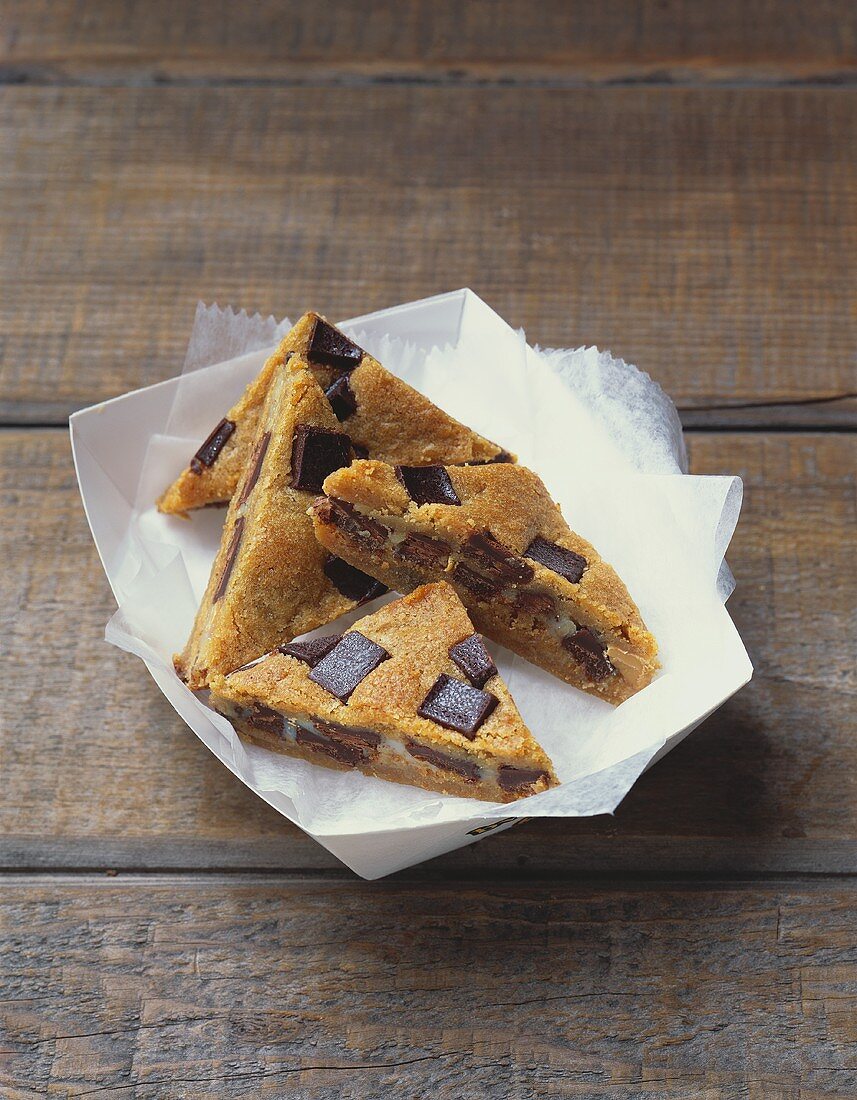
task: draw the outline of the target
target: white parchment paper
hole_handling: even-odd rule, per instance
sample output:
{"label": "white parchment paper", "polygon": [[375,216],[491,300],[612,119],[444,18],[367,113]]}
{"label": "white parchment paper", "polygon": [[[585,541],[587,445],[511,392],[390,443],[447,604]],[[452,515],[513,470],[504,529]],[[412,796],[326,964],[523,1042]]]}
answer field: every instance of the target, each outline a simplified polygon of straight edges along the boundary
{"label": "white parchment paper", "polygon": [[[344,322],[342,327],[393,371],[464,422],[509,449],[541,475],[572,528],[594,543],[623,577],[660,646],[663,669],[651,685],[617,708],[585,695],[494,644],[490,647],[526,721],[553,760],[562,785],[514,804],[519,816],[577,816],[612,812],[650,761],[671,747],[750,678],[753,669],[723,603],[734,585],[723,558],[740,511],[741,485],[738,477],[689,477],[679,419],[672,403],[647,375],[595,348],[538,350],[467,290]],[[257,371],[289,323],[200,305],[182,377],[75,414],[71,434],[85,508],[120,608],[106,628],[108,641],[141,657],[176,709],[214,753],[250,787],[302,827],[319,837],[380,833],[440,823],[509,817],[511,807],[439,795],[350,773],[336,772],[241,743],[227,721],[204,706],[174,675],[171,656],[186,642],[217,546],[225,512],[205,509],[186,520],[159,515],[153,504]],[[377,602],[342,620],[348,623],[373,610]]]}

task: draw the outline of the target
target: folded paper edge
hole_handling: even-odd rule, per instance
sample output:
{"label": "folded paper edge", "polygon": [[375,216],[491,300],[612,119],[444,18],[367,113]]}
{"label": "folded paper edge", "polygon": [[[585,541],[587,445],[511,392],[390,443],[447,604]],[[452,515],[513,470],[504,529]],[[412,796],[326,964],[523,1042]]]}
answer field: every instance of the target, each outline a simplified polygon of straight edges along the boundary
{"label": "folded paper edge", "polygon": [[[598,357],[600,363],[604,357],[609,360],[610,364],[622,369],[632,371],[651,382],[656,387],[663,397],[664,401],[672,410],[672,412],[678,422],[678,431],[681,442],[682,453],[682,457],[677,464],[680,469],[686,470],[686,453],[682,436],[680,423],[675,407],[657,383],[650,379],[649,375],[623,360],[612,357],[609,352],[602,352],[597,349],[551,349],[558,354],[566,354],[575,351],[583,351],[592,350]],[[614,801],[616,802],[609,806],[605,803],[600,804],[597,809],[585,810],[574,814],[562,815],[565,816],[589,816],[596,813],[612,812],[631,788],[639,775],[655,759],[657,759],[668,739],[660,739],[648,748],[643,750],[631,759],[635,760],[639,757],[645,757],[626,791]],[[197,308],[197,318],[202,319],[204,316],[209,315],[212,310],[216,310],[219,314],[227,316],[231,319],[236,319],[240,321],[244,318],[255,324],[257,321],[263,325],[268,325],[272,324],[277,326],[276,320],[271,316],[263,318],[257,313],[251,317],[244,309],[238,312],[229,307],[225,310],[215,304],[212,306],[207,306],[200,302]],[[78,482],[81,487],[81,493],[85,512],[92,531],[92,521],[86,504],[86,500],[82,490],[82,486],[79,465],[77,460],[75,448],[76,442],[80,446],[85,446],[82,440],[76,438],[76,434],[74,430],[74,424],[75,418],[86,413],[97,409],[110,402],[101,402],[86,409],[81,410],[70,418],[70,425],[72,441],[72,448]],[[476,300],[484,305],[481,300],[472,291],[466,290],[450,292],[446,295],[440,295],[434,296],[421,300],[421,303],[428,304],[442,298],[449,298],[457,295],[461,297],[461,313],[459,317],[459,327],[468,296],[472,296]],[[724,550],[728,544],[734,531],[737,520],[737,511],[733,522],[727,521],[722,532],[718,527],[717,538],[718,546],[723,539]],[[493,806],[489,811],[487,808],[484,817],[479,819],[488,821],[499,818],[507,818],[509,815],[510,806]],[[720,589],[721,583],[720,578],[724,577],[728,578],[723,587],[728,587],[728,593],[722,597],[725,600],[734,587],[734,580],[729,569],[724,560],[721,565],[718,580],[718,586]],[[366,322],[374,319],[381,314],[388,313],[391,311],[383,310],[357,318],[352,321],[347,323],[350,327],[355,328],[362,322]],[[404,827],[409,831],[412,829],[435,829],[439,827],[439,823],[433,822],[403,827],[393,831],[401,832]],[[324,839],[333,839],[344,834],[324,833],[319,834],[309,833],[324,844]],[[376,835],[384,830],[370,830],[372,831],[353,834],[345,834],[349,836],[357,836]],[[203,369],[207,366],[214,365],[221,360],[212,360],[210,363],[202,364],[192,369]],[[527,810],[527,816],[537,816],[537,808],[534,806],[531,810]],[[261,350],[261,347],[245,348],[240,354],[245,354],[249,351]],[[132,391],[132,393],[138,393],[144,390],[152,389],[154,387],[142,387],[138,390]],[[740,478],[735,478],[733,482],[737,482],[739,493],[741,488]],[[409,860],[407,865],[417,862],[421,858],[429,858],[427,857],[417,857],[416,860]],[[174,381],[173,379],[169,379],[161,383],[155,385],[164,385]],[[405,303],[402,308],[405,308],[419,303]],[[131,394],[125,394],[111,400],[119,400]],[[148,666],[148,661],[138,653],[136,655],[141,657]],[[288,818],[290,816],[284,813],[279,807],[275,807]],[[108,639],[114,646],[118,643],[114,640]],[[523,807],[528,800],[523,800],[520,804]],[[263,793],[259,795],[268,802]],[[120,645],[119,647],[124,649],[129,647]],[[451,825],[452,823],[447,822],[440,824]],[[359,869],[354,868],[358,873],[362,873]],[[686,736],[690,729],[683,734]],[[104,562],[102,558],[102,565],[104,568]],[[153,671],[149,668],[151,675]],[[133,648],[129,651],[134,652]],[[535,799],[539,796],[533,796]]]}

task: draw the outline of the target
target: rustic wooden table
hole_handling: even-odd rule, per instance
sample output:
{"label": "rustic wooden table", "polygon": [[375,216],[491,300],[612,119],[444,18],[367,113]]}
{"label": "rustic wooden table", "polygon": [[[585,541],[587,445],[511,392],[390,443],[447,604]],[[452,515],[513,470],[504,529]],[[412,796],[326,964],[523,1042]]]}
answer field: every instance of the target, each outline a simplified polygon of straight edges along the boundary
{"label": "rustic wooden table", "polygon": [[[854,458],[857,247],[857,15],[852,0],[575,2],[367,3],[0,0],[0,476],[2,480],[2,803],[0,811],[0,1094],[4,1097],[127,1095],[142,1097],[857,1097],[857,742],[854,737]],[[740,473],[747,502],[729,558],[740,583],[730,606],[756,665],[756,680],[639,782],[614,818],[531,823],[383,882],[365,885],[236,782],[179,721],[138,664],[101,640],[112,602],[85,524],[70,461],[65,419],[76,408],[176,373],[197,298],[283,314],[311,306],[344,317],[467,284],[542,344],[599,343],[653,373],[680,405],[694,472]],[[171,760],[165,775],[149,770],[153,752]]]}

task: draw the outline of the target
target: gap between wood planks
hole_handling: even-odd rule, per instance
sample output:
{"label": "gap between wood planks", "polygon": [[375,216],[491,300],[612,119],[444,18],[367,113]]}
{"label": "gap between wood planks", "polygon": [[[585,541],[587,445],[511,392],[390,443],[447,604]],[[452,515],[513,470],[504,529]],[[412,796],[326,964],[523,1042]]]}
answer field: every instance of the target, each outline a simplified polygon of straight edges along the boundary
{"label": "gap between wood planks", "polygon": [[331,68],[309,65],[291,65],[304,71],[291,75],[182,76],[148,69],[143,65],[124,71],[93,71],[68,74],[46,65],[7,64],[0,65],[0,86],[18,85],[64,87],[136,87],[218,88],[361,87],[379,85],[445,86],[467,88],[492,86],[566,90],[601,88],[657,87],[712,88],[734,90],[768,88],[857,87],[857,70],[845,69],[839,71],[798,74],[757,72],[752,69],[736,74],[731,68],[702,70],[662,69],[604,73],[599,66],[589,70],[582,68],[565,75],[539,76],[529,67],[510,67],[502,71],[483,73],[465,68],[414,71],[407,69],[350,70],[346,67]]}
{"label": "gap between wood planks", "polygon": [[833,882],[850,886],[857,883],[857,874],[850,872],[739,873],[734,876],[687,873],[620,874],[587,872],[577,875],[558,875],[555,871],[530,874],[504,870],[500,875],[487,869],[451,870],[433,869],[431,861],[375,880],[363,880],[345,866],[315,870],[197,869],[127,869],[123,871],[63,868],[32,870],[28,869],[0,870],[0,888],[38,885],[48,878],[56,885],[161,887],[176,884],[210,886],[220,881],[248,887],[321,883],[327,886],[353,887],[356,882],[371,889],[386,885],[391,888],[413,886],[446,888],[453,886],[544,886],[559,885],[583,892],[589,889],[604,894],[632,891],[643,893],[667,889],[685,892],[717,890],[754,890],[760,886],[789,888],[799,884],[803,890],[823,889]]}
{"label": "gap between wood planks", "polygon": [[378,0],[370,5],[340,0],[322,7],[304,0],[260,0],[252,6],[214,0],[204,7],[152,0],[145,5],[113,5],[93,0],[4,0],[4,34],[0,35],[0,72],[7,82],[109,85],[264,86],[402,83],[550,87],[632,86],[639,84],[731,87],[849,85],[857,83],[857,66],[853,47],[857,26],[853,0],[827,0],[813,6],[811,19],[802,0],[721,0],[716,6],[671,0],[593,5],[579,0],[545,0],[535,7],[504,0],[463,5],[453,0]]}

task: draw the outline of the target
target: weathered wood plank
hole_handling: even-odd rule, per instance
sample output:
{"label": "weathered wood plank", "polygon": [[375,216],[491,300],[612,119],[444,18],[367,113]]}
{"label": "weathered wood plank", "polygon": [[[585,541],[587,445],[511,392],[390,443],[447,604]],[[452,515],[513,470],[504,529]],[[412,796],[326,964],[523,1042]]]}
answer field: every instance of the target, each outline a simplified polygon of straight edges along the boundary
{"label": "weathered wood plank", "polygon": [[648,370],[702,424],[846,425],[855,423],[853,360],[857,331],[852,292],[857,280],[857,114],[851,90],[692,91],[669,89],[579,90],[386,86],[344,88],[206,89],[5,88],[0,100],[0,416],[14,422],[58,421],[82,405],[177,373],[198,297],[280,314],[313,305],[339,317],[468,284],[541,344],[596,343]]}
{"label": "weathered wood plank", "polygon": [[0,72],[10,81],[278,81],[367,79],[586,81],[763,81],[848,79],[856,74],[857,17],[850,0],[820,0],[809,15],[801,0],[724,0],[716,5],[669,0],[611,0],[597,4],[565,0],[542,0],[537,9],[509,0],[475,0],[463,5],[452,0],[372,0],[333,0],[322,7],[304,0],[261,0],[250,7],[219,0],[204,6],[163,1],[117,4],[99,0],[3,0]]}
{"label": "weathered wood plank", "polygon": [[100,1095],[126,1089],[138,1098],[277,1096],[369,1098],[383,1095],[449,1097],[640,1097],[657,1100],[746,1096],[789,1099],[854,1095],[857,1090],[857,890],[853,882],[681,887],[498,884],[487,890],[463,885],[357,884],[308,879],[184,878],[13,878],[0,880],[0,1087],[5,1097]]}
{"label": "weathered wood plank", "polygon": [[[460,869],[725,873],[857,870],[857,755],[852,726],[855,667],[850,609],[853,605],[854,437],[834,435],[690,435],[692,468],[699,473],[738,472],[746,482],[745,510],[729,557],[740,583],[730,606],[757,667],[756,680],[640,781],[613,819],[528,823],[429,867],[424,873]],[[0,804],[0,863],[7,867],[192,867],[315,868],[336,866],[335,861],[248,792],[216,762],[174,715],[137,661],[106,646],[101,637],[113,605],[82,515],[64,433],[52,429],[0,432],[0,538],[5,566],[0,578],[0,635],[4,643],[4,689],[0,703],[4,794]],[[150,768],[153,754],[167,762],[160,774]]]}

